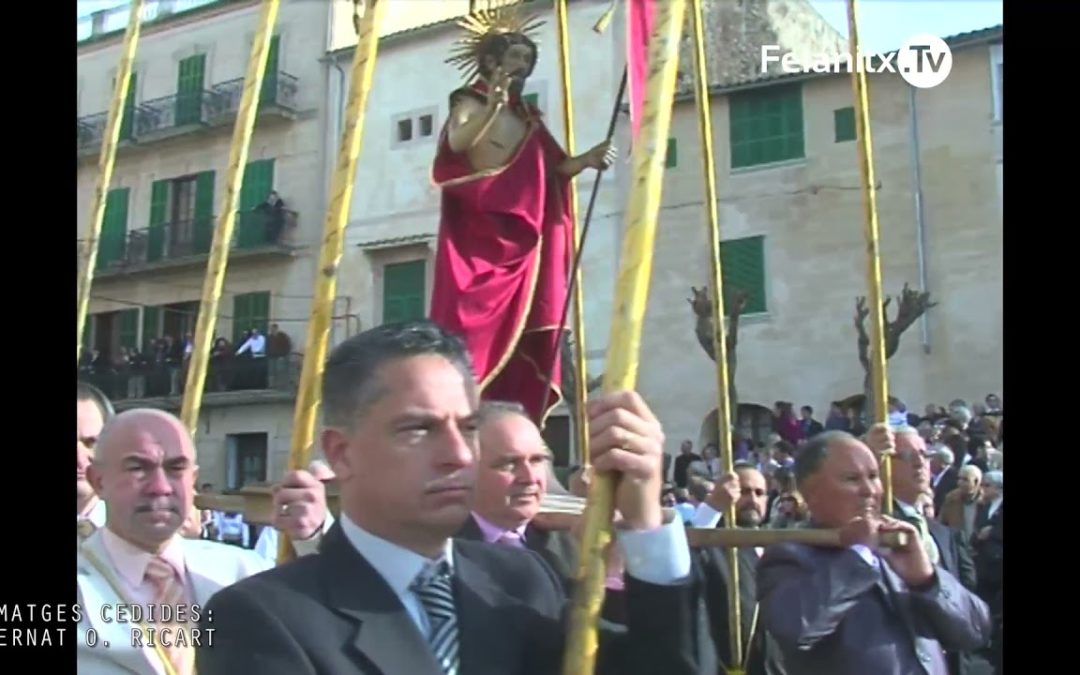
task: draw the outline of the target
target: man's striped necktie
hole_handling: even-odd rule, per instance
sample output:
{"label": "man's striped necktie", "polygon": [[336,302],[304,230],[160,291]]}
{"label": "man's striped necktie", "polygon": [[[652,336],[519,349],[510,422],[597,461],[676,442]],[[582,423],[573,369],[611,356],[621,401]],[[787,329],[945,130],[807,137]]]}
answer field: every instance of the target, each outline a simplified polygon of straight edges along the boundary
{"label": "man's striped necktie", "polygon": [[445,675],[457,675],[459,670],[459,640],[452,586],[452,574],[447,560],[443,560],[434,567],[430,568],[418,576],[412,587],[413,592],[420,598],[429,619],[430,627],[428,641],[435,659]]}

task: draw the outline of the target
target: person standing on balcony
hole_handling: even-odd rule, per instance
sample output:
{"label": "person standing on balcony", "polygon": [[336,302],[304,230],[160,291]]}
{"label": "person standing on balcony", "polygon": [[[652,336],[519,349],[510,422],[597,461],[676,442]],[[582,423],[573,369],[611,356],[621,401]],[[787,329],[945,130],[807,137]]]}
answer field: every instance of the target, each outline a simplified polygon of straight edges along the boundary
{"label": "person standing on balcony", "polygon": [[275,387],[281,384],[292,384],[288,381],[289,375],[289,358],[292,352],[292,342],[288,335],[280,330],[278,324],[271,324],[267,340],[267,354],[269,358],[271,375],[271,386]]}
{"label": "person standing on balcony", "polygon": [[269,244],[278,244],[285,226],[286,216],[285,204],[276,191],[272,190],[265,201],[256,207],[256,211],[262,215],[264,221],[266,241]]}
{"label": "person standing on balcony", "polygon": [[266,339],[257,328],[252,327],[249,335],[237,352],[237,357],[249,352],[252,364],[242,366],[242,372],[249,373],[239,378],[248,386],[255,388],[264,388],[266,384]]}

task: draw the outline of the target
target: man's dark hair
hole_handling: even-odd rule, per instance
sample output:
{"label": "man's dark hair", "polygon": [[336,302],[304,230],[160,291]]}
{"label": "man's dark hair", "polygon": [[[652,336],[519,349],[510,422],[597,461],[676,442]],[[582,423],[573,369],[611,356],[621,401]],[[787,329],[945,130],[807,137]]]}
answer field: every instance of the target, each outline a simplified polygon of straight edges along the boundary
{"label": "man's dark hair", "polygon": [[327,425],[348,427],[360,412],[381,395],[382,391],[378,381],[378,370],[391,361],[417,356],[437,355],[445,358],[465,375],[468,382],[475,383],[470,356],[463,340],[427,320],[384,324],[353,336],[335,348],[326,363],[322,385],[322,403],[324,419]]}
{"label": "man's dark hair", "polygon": [[781,452],[791,457],[795,457],[797,452],[795,446],[789,442],[784,440],[780,440],[774,446],[777,452]]}
{"label": "man's dark hair", "polygon": [[846,432],[837,430],[830,430],[817,435],[807,441],[799,453],[795,461],[794,468],[795,479],[797,488],[801,491],[805,485],[805,481],[818,471],[828,455],[830,445],[842,441],[853,441],[857,440],[854,436]]}
{"label": "man's dark hair", "polygon": [[812,407],[808,405],[804,405],[801,409],[803,413],[804,412],[808,413],[813,416],[813,409]]}
{"label": "man's dark hair", "polygon": [[532,75],[536,65],[538,54],[537,46],[532,40],[523,34],[515,33],[496,33],[487,36],[481,40],[476,50],[478,71],[482,77],[487,78],[492,75],[492,71],[487,68],[484,62],[486,56],[493,56],[499,63],[509,48],[515,45],[525,45],[530,49],[532,57],[528,71],[522,76],[526,78]]}
{"label": "man's dark hair", "polygon": [[103,420],[107,421],[115,415],[115,410],[113,405],[106,395],[99,389],[93,385],[85,382],[79,381],[77,384],[77,401],[91,401],[97,406],[102,415]]}

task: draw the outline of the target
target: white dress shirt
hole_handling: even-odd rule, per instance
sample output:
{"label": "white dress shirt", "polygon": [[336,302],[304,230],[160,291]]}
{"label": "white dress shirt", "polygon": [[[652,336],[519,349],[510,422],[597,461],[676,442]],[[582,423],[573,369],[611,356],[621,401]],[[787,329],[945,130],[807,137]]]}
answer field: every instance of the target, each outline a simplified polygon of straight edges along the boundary
{"label": "white dress shirt", "polygon": [[239,355],[250,350],[254,357],[261,357],[265,356],[266,348],[266,337],[260,334],[250,336],[239,349],[236,354]]}
{"label": "white dress shirt", "polygon": [[[687,576],[691,570],[689,549],[684,526],[679,519],[673,518],[658,529],[649,531],[616,530],[616,537],[623,550],[626,573],[639,580],[658,585],[670,585]],[[365,531],[345,514],[340,514],[342,532],[351,544],[383,578],[400,600],[424,636],[428,637],[430,629],[426,613],[420,600],[410,588],[417,576],[428,567],[438,562],[425,557]],[[448,539],[444,545],[443,556],[453,570],[454,564],[453,540]]]}

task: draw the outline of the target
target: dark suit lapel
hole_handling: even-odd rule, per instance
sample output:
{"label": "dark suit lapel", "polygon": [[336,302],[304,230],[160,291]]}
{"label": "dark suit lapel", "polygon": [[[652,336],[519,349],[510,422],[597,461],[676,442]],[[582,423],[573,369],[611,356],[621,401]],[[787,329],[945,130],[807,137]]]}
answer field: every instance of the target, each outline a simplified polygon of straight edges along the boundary
{"label": "dark suit lapel", "polygon": [[475,519],[470,514],[470,516],[455,536],[453,538],[465,539],[473,541],[484,541],[483,533]]}
{"label": "dark suit lapel", "polygon": [[[466,547],[455,547],[455,591],[458,614],[460,642],[460,673],[515,673],[508,666],[520,660],[522,639],[517,634],[518,627],[512,619],[502,620],[501,614],[516,601],[503,593],[485,570],[469,557]],[[403,669],[401,673],[412,673]]]}
{"label": "dark suit lapel", "polygon": [[538,528],[530,523],[526,528],[525,537],[525,543],[526,547],[538,553],[552,568],[560,579],[567,585],[575,578],[577,560],[576,553],[566,539],[559,534]]}
{"label": "dark suit lapel", "polygon": [[356,623],[356,631],[352,644],[362,659],[372,664],[384,675],[404,673],[419,675],[441,675],[441,670],[432,656],[429,646],[400,600],[383,578],[348,541],[338,525],[334,525],[327,534],[321,550],[325,560],[324,591],[328,606]]}
{"label": "dark suit lapel", "polygon": [[941,557],[940,566],[955,576],[959,573],[956,552],[949,528],[933,521],[927,522],[929,532],[939,551]]}

